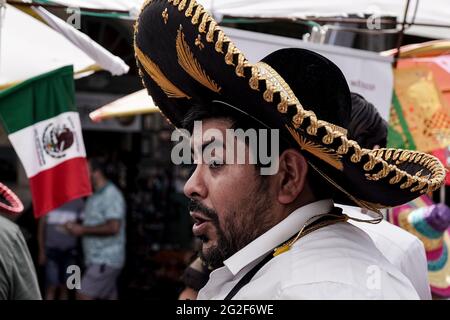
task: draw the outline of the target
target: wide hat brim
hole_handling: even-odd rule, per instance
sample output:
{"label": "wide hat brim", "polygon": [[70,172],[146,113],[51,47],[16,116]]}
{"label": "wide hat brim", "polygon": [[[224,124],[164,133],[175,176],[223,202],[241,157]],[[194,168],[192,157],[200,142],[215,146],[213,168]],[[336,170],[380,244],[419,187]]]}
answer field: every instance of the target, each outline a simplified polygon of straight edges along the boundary
{"label": "wide hat brim", "polygon": [[[297,49],[276,52],[255,64],[250,63],[223,32],[213,18],[195,0],[154,0],[145,2],[136,23],[134,44],[137,62],[144,85],[161,111],[175,126],[179,126],[189,109],[195,104],[209,105],[214,101],[221,101],[257,119],[269,127],[281,130],[280,135],[293,140],[307,159],[312,168],[321,173],[336,189],[339,201],[362,206],[372,209],[395,206],[409,201],[424,193],[436,190],[443,182],[446,170],[436,158],[425,153],[396,149],[386,149],[370,150],[362,148],[354,141],[347,137],[345,129],[349,120],[351,105],[348,87],[342,74],[335,65],[323,57],[310,51]],[[311,79],[295,75],[299,67],[323,82],[317,82],[304,89]],[[316,91],[310,100],[304,98],[312,90]],[[317,100],[317,96],[329,99]]]}
{"label": "wide hat brim", "polygon": [[411,208],[410,209],[400,210],[393,210],[392,215],[390,215],[390,222],[418,237],[423,243],[426,251],[430,252],[439,248],[441,254],[436,258],[431,259],[429,254],[427,255],[428,263],[428,277],[432,293],[433,293],[442,297],[450,297],[450,261],[449,257],[450,241],[450,228],[444,231],[442,238],[436,239],[427,238],[412,225],[409,220],[410,215],[417,210],[422,210],[422,208],[417,209]]}

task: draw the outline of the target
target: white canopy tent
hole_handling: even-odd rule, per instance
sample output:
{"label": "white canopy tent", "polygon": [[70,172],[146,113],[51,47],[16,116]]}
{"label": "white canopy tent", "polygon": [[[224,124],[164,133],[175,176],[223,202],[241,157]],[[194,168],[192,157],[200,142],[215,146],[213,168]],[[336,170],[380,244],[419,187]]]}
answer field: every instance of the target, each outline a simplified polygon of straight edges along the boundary
{"label": "white canopy tent", "polygon": [[57,31],[79,48],[91,58],[103,69],[108,71],[113,75],[121,75],[127,73],[129,70],[129,66],[120,58],[112,54],[90,38],[90,37],[76,29],[71,25],[62,20],[41,7],[37,7],[32,9],[52,28]]}
{"label": "white canopy tent", "polygon": [[[1,19],[2,21],[0,51],[0,89],[7,87],[22,81],[67,65],[73,65],[76,76],[81,77],[103,68],[114,74],[122,74],[127,72],[129,67],[119,58],[110,53],[91,39],[74,28],[60,21],[54,16],[44,10],[38,12],[44,20],[47,20],[47,25],[10,5],[6,4],[4,15]],[[55,29],[49,26],[52,25]]]}
{"label": "white canopy tent", "polygon": [[132,11],[134,8],[139,10],[141,6],[144,2],[144,0],[52,0],[48,2],[61,4],[67,6],[74,8],[104,9],[114,11],[114,10],[119,11]]}
{"label": "white canopy tent", "polygon": [[93,9],[115,11],[128,11],[131,17],[133,18],[137,16],[139,12],[141,7],[145,0],[52,0],[48,2],[66,6],[74,9],[79,8]]}
{"label": "white canopy tent", "polygon": [[155,106],[155,105],[152,99],[148,94],[146,88],[138,91],[116,100],[94,111],[89,114],[90,119],[95,122],[99,122],[103,120],[115,117],[122,117],[126,116],[159,112],[159,108]]}
{"label": "white canopy tent", "polygon": [[[305,18],[309,16],[324,17],[353,14],[361,14],[392,15],[397,17],[398,21],[402,21],[406,4],[406,0],[320,0],[196,0],[202,5],[220,21],[225,14],[236,17],[269,17],[292,18]],[[423,23],[445,25],[450,25],[450,2],[446,0],[423,0],[419,2],[415,19],[415,23]],[[129,11],[133,18],[145,0],[52,0],[51,2],[74,7],[97,9]],[[405,33],[434,38],[450,39],[450,28],[412,26]],[[411,0],[408,21],[411,20],[417,0]]]}
{"label": "white canopy tent", "polygon": [[[362,14],[389,15],[396,16],[398,21],[402,22],[406,4],[406,0],[342,0],[338,1],[334,0],[216,0],[201,0],[200,2],[220,21],[224,15],[239,17],[269,17],[292,18],[306,18],[311,16],[324,17],[353,14]],[[450,2],[447,0],[421,0],[418,4],[415,20],[416,23],[421,23],[445,25],[450,25]],[[406,30],[406,33],[411,34],[434,38],[450,39],[450,28],[414,26]],[[409,10],[407,21],[411,21],[417,0],[411,0]]]}
{"label": "white canopy tent", "polygon": [[8,86],[66,65],[73,65],[76,73],[84,71],[92,71],[95,66],[95,61],[70,42],[63,36],[38,20],[9,5],[6,5],[6,11],[3,22],[1,47],[0,48],[0,88]]}

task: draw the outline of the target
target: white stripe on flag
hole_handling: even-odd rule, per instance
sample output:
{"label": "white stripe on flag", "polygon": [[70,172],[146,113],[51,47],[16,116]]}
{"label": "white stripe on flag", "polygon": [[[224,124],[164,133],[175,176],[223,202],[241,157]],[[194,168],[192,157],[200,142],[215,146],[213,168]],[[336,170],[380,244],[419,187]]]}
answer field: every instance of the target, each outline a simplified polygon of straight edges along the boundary
{"label": "white stripe on flag", "polygon": [[83,140],[80,120],[78,112],[65,112],[55,117],[35,123],[34,125],[24,128],[9,135],[10,140],[24,167],[27,177],[31,178],[40,172],[54,167],[65,161],[78,157],[86,157],[86,154]]}

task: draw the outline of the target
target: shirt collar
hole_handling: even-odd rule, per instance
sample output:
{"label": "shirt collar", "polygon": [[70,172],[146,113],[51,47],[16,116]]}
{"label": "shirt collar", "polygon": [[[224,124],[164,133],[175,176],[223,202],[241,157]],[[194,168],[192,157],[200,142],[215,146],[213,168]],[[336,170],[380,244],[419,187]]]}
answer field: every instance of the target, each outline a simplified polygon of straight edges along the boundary
{"label": "shirt collar", "polygon": [[276,247],[281,244],[295,234],[300,231],[300,229],[307,221],[309,219],[317,215],[330,212],[333,207],[333,201],[330,199],[314,202],[296,209],[282,221],[254,240],[242,249],[223,262],[233,275],[235,275],[246,266]]}

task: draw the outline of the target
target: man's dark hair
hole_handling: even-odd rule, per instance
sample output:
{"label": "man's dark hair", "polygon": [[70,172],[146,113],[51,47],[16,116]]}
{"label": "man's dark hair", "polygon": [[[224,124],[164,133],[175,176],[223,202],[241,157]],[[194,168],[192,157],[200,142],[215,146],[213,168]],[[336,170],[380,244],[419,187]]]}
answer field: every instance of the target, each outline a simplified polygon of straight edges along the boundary
{"label": "man's dark hair", "polygon": [[[231,121],[231,129],[241,129],[245,131],[249,129],[255,129],[259,140],[259,129],[269,129],[264,124],[233,108],[220,103],[214,102],[207,106],[199,105],[194,105],[187,113],[182,123],[182,127],[192,133],[194,126],[194,122],[209,119],[216,119],[221,118]],[[307,182],[314,196],[318,200],[331,198],[333,190],[327,182],[313,169],[310,166],[307,175]],[[279,152],[280,156],[285,150],[292,148],[300,152],[298,145],[292,140],[280,136],[279,145],[280,149]],[[271,165],[270,164],[266,165],[259,163],[259,157],[256,157],[257,161],[256,166],[258,168]],[[271,142],[268,138],[268,150],[271,150],[270,145]]]}

